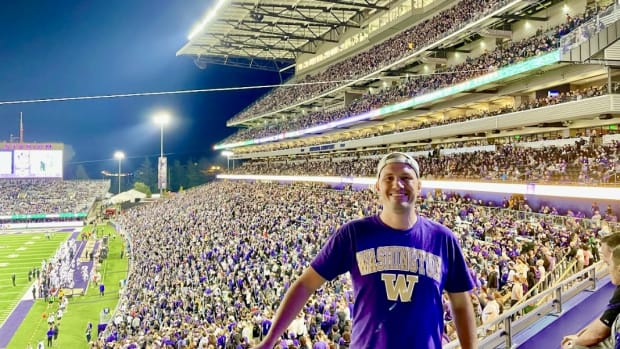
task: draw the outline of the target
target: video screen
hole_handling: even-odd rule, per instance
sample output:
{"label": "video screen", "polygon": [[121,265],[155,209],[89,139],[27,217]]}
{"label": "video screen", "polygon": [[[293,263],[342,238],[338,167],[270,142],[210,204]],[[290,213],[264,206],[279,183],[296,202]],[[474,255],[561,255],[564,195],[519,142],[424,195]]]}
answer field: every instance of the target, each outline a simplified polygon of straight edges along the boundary
{"label": "video screen", "polygon": [[62,163],[62,150],[30,150],[30,177],[62,177],[62,172],[63,168]]}
{"label": "video screen", "polygon": [[5,178],[62,178],[63,172],[62,150],[16,150],[10,151],[0,151],[0,177]]}
{"label": "video screen", "polygon": [[12,173],[12,152],[10,151],[0,151],[0,176],[5,176],[9,175],[9,177]]}

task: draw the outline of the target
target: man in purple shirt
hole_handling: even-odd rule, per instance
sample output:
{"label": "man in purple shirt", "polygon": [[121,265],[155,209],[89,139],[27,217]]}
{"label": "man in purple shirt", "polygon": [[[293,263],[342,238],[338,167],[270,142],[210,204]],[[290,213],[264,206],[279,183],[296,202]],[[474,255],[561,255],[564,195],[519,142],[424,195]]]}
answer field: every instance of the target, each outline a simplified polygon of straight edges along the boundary
{"label": "man in purple shirt", "polygon": [[444,290],[448,293],[460,344],[463,349],[477,348],[476,328],[473,308],[469,293],[474,287],[457,239],[449,229],[437,223],[417,215],[415,203],[421,189],[418,163],[407,154],[395,152],[384,156],[378,164],[375,188],[383,208],[380,214],[352,221],[342,226],[334,233],[299,279],[291,286],[279,308],[270,331],[257,348],[262,349],[271,349],[314,292],[328,280],[332,280],[339,275],[349,272],[353,283],[355,303],[351,341],[351,348],[360,349],[422,348],[431,349],[441,349],[441,337],[443,330],[442,294]]}

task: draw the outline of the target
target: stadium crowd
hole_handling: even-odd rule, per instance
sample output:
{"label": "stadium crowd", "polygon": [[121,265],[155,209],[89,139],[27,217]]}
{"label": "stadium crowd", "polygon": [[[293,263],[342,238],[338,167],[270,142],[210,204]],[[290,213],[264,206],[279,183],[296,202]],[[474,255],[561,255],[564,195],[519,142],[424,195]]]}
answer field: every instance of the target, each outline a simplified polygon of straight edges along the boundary
{"label": "stadium crowd", "polygon": [[[620,141],[602,145],[597,142],[588,142],[584,139],[580,142],[560,147],[550,146],[539,148],[529,148],[520,143],[497,145],[495,151],[478,151],[441,155],[431,149],[426,157],[417,158],[423,171],[422,177],[428,179],[456,178],[475,180],[557,182],[575,182],[592,184],[617,182],[617,176],[620,171]],[[319,158],[306,157],[304,161],[297,157],[294,161],[274,160],[267,162],[263,159],[256,161],[247,161],[232,172],[236,174],[296,175],[312,175],[353,177],[373,177],[378,158],[385,150],[373,150],[353,154],[348,153],[340,158],[336,156]],[[414,149],[400,148],[394,150],[409,152]]]}
{"label": "stadium crowd", "polygon": [[[537,98],[524,100],[518,105],[506,105],[493,110],[477,110],[448,118],[428,120],[410,124],[399,128],[395,130],[389,127],[381,129],[374,128],[367,133],[361,132],[359,136],[355,137],[344,135],[340,138],[336,137],[332,139],[335,142],[369,137],[408,131],[474,120],[515,112],[534,109],[573,101],[577,101],[592,97],[600,96],[606,94],[607,88],[602,86],[591,86],[586,88],[576,89],[565,92],[561,92],[556,96],[548,96]],[[613,84],[614,92],[617,92],[617,85]]]}
{"label": "stadium crowd", "polygon": [[0,179],[0,215],[31,214],[35,213],[52,214],[75,212],[85,212],[90,208],[97,197],[103,197],[110,187],[110,182],[101,180],[72,180],[50,179]]}
{"label": "stadium crowd", "polygon": [[495,50],[474,59],[467,59],[464,63],[443,69],[437,70],[434,74],[403,78],[401,84],[390,86],[373,93],[369,91],[346,107],[329,111],[317,111],[300,115],[295,119],[288,119],[282,122],[268,123],[261,127],[242,130],[221,143],[228,143],[233,141],[270,136],[285,132],[303,129],[354,116],[380,107],[388,104],[395,103],[463,82],[510,64],[547,52],[557,48],[557,40],[549,36],[541,36],[516,42],[511,42],[504,47],[499,47]]}
{"label": "stadium crowd", "polygon": [[[487,0],[465,0],[416,26],[364,52],[331,66],[323,72],[300,79],[289,86],[285,85],[269,93],[229,121],[236,122],[255,117],[303,101],[344,84],[342,80],[360,78],[429,44],[435,42],[456,29],[460,28],[473,18],[478,18],[504,5],[507,1]],[[534,37],[510,43],[491,52],[474,59],[470,58],[464,63],[438,71],[429,77],[404,79],[403,83],[385,90],[376,95],[366,94],[361,100],[345,109],[330,113],[318,112],[300,116],[295,120],[290,120],[260,131],[260,136],[303,128],[355,115],[384,104],[398,101],[403,98],[408,98],[475,77],[499,68],[559,47],[559,39],[606,9],[606,7],[590,6],[582,15],[568,16],[567,21],[545,32],[539,30]],[[229,142],[245,136],[237,136]]]}
{"label": "stadium crowd", "polygon": [[[131,269],[126,286],[123,290],[114,322],[109,323],[105,333],[90,347],[97,348],[246,348],[268,332],[274,310],[286,290],[310,262],[328,236],[340,225],[349,220],[378,212],[374,191],[368,190],[334,190],[315,185],[286,185],[219,181],[181,193],[165,202],[133,208],[120,217],[119,222],[129,242]],[[567,216],[563,225],[555,225],[553,216],[539,214],[519,220],[512,210],[492,209],[473,199],[442,193],[428,193],[420,204],[420,213],[448,226],[459,236],[477,286],[472,294],[479,324],[490,321],[522,296],[558,264],[585,254],[592,257],[582,267],[598,258],[596,239],[600,229],[587,220]],[[313,296],[301,315],[291,325],[277,348],[312,348],[315,343],[324,342],[325,347],[347,348],[351,337],[352,289],[346,275],[330,282]],[[445,304],[446,342],[451,338],[453,329],[449,307]],[[510,208],[527,208],[524,199],[511,198],[505,201]],[[520,287],[521,291],[513,297],[513,290]]]}
{"label": "stadium crowd", "polygon": [[[522,100],[519,105],[506,105],[493,110],[479,110],[448,118],[440,119],[433,119],[410,124],[396,129],[389,127],[385,127],[380,129],[375,127],[365,131],[362,129],[357,136],[353,136],[349,133],[344,133],[340,136],[336,135],[331,136],[332,142],[344,141],[372,137],[399,132],[403,132],[473,120],[496,116],[509,113],[539,108],[573,101],[577,101],[592,97],[600,96],[606,94],[607,88],[602,86],[592,86],[584,88],[571,90],[567,92],[562,92],[555,96],[549,96],[527,100]],[[292,146],[286,142],[281,142],[273,145],[274,149],[287,149]],[[318,136],[315,142],[306,143],[308,146],[321,144],[325,141]],[[617,93],[620,89],[620,85],[612,84],[612,92]],[[252,132],[250,128],[239,132]]]}

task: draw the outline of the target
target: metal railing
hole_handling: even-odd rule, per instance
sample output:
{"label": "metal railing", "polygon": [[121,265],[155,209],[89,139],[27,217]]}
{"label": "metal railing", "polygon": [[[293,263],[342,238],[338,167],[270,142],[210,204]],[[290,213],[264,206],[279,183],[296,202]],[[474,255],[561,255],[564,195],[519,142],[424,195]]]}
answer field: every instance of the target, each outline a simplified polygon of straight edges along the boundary
{"label": "metal railing", "polygon": [[572,32],[567,34],[560,39],[561,52],[565,53],[576,47],[582,43],[588,40],[611,24],[620,19],[620,5],[614,4],[598,14],[593,18],[581,25]]}
{"label": "metal railing", "polygon": [[[557,226],[567,226],[568,221],[572,224],[577,224],[582,228],[587,229],[604,224],[608,226],[611,233],[616,232],[620,232],[620,222],[603,222],[602,220],[598,222],[588,218],[581,218],[562,215],[557,215],[517,210],[501,207],[495,207],[470,204],[472,203],[467,203],[488,215],[489,214],[524,221],[544,221]],[[433,205],[443,205],[452,209],[460,208],[463,203],[433,201]]]}
{"label": "metal railing", "polygon": [[[588,290],[592,291],[596,290],[598,282],[608,274],[608,269],[604,267],[603,263],[599,262],[569,277],[558,284],[553,286],[520,304],[516,305],[502,314],[495,320],[478,327],[478,333],[482,335],[479,348],[495,348],[503,344],[506,348],[512,348],[515,336],[526,330],[540,319],[548,315],[559,314],[563,312],[562,307],[565,303],[578,295],[583,291]],[[447,349],[453,349],[460,348],[458,340],[454,340],[442,348]]]}
{"label": "metal railing", "polygon": [[[522,304],[529,299],[540,293],[544,292],[546,289],[551,288],[565,279],[570,275],[574,274],[576,270],[576,261],[571,261],[564,259],[562,262],[555,266],[553,270],[546,273],[544,278],[540,280],[525,294],[521,300],[516,303],[513,307]],[[544,299],[540,302],[544,302],[547,300]]]}

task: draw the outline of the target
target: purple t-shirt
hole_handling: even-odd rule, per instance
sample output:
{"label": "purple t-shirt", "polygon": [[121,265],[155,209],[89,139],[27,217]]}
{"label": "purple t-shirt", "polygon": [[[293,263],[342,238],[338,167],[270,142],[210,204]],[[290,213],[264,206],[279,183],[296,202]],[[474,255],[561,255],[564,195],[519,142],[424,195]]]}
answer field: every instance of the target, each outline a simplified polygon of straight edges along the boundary
{"label": "purple t-shirt", "polygon": [[353,321],[351,348],[360,349],[424,348],[429,349],[440,349],[443,326],[442,291],[463,292],[471,290],[474,286],[457,240],[453,233],[444,226],[419,216],[413,227],[407,230],[396,230],[386,225],[376,215],[349,222],[333,234],[314,260],[311,265],[324,279],[331,280],[343,273],[350,272],[354,289],[355,305],[352,315]]}

